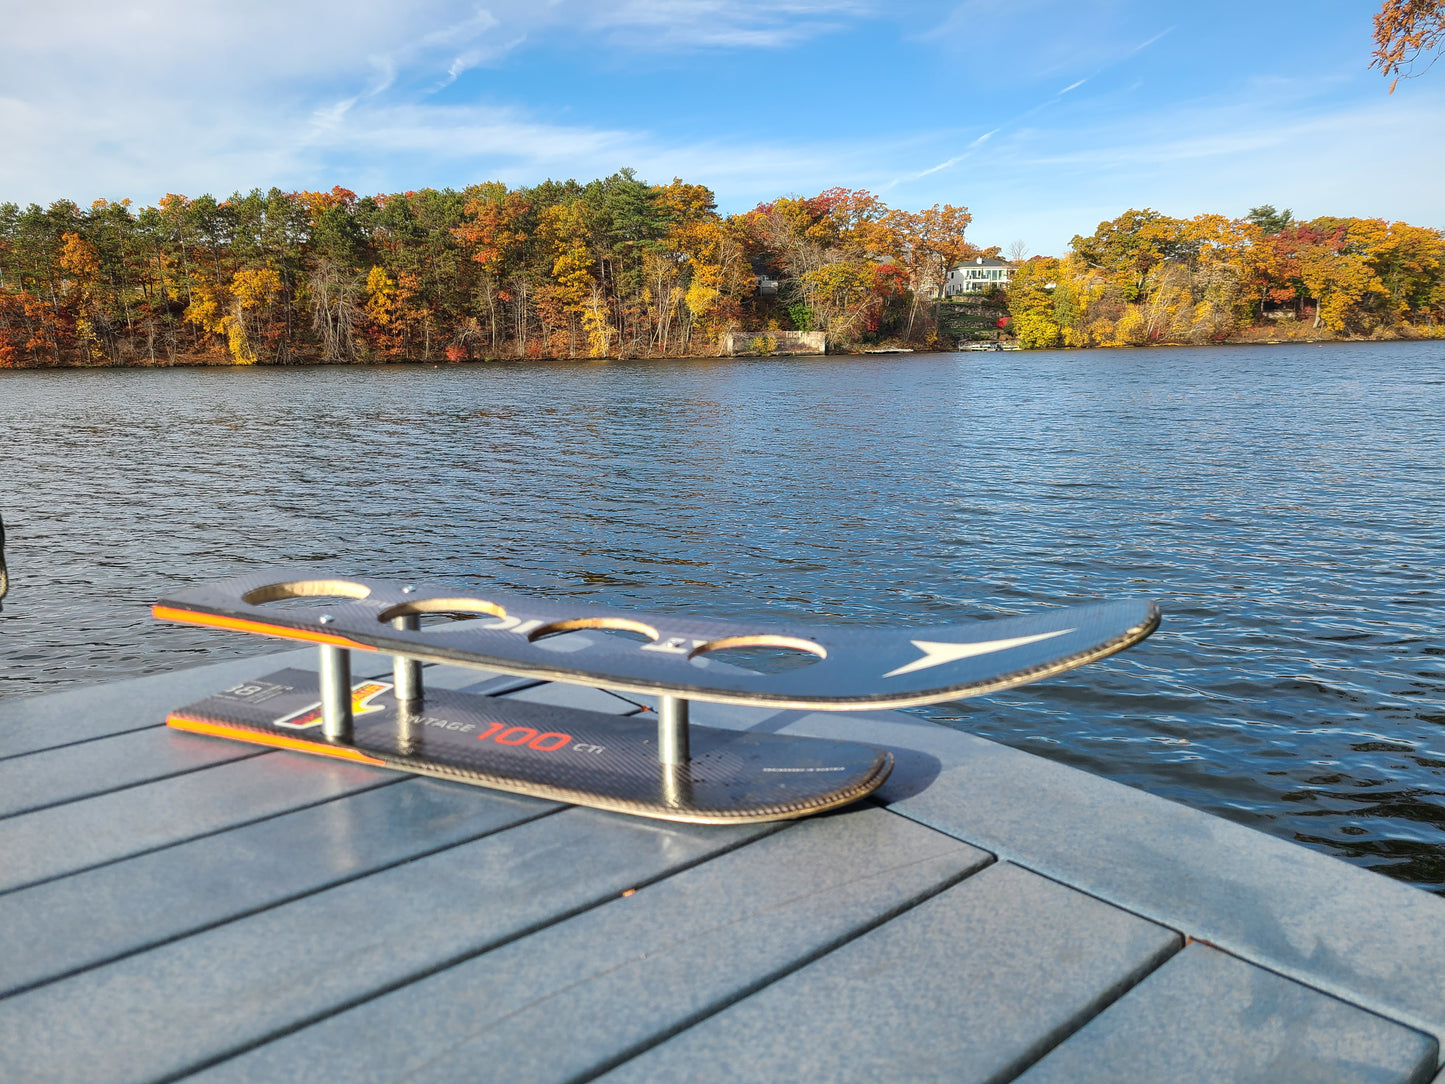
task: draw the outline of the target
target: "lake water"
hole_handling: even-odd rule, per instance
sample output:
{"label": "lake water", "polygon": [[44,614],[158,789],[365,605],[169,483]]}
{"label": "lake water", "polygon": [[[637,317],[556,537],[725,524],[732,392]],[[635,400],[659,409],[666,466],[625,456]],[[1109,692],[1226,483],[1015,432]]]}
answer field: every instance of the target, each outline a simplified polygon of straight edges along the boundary
{"label": "lake water", "polygon": [[1143,646],[1060,678],[992,697],[919,709],[926,716],[1317,847],[1438,892],[1445,882],[1445,344],[1377,344],[772,360],[288,369],[0,371],[0,506],[8,530],[13,589],[0,614],[0,697],[28,695],[273,649],[274,641],[155,623],[148,605],[171,588],[281,562],[321,562],[341,572],[513,589],[645,609],[916,627],[968,617],[1020,613],[1097,597],[1150,595],[1161,602],[1165,623]]}

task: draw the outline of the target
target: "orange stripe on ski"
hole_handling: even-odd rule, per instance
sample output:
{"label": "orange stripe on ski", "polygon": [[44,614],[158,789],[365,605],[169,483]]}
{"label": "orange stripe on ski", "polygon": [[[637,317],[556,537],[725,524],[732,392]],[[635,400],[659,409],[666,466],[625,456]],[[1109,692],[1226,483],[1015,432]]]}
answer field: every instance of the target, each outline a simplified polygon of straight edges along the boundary
{"label": "orange stripe on ski", "polygon": [[384,762],[351,748],[309,741],[277,734],[272,734],[194,719],[174,713],[167,717],[167,725],[178,730],[231,739],[256,744],[349,760],[367,764],[384,766]]}
{"label": "orange stripe on ski", "polygon": [[338,635],[297,629],[238,618],[234,618],[178,609],[158,604],[153,606],[152,613],[155,618],[243,632],[256,633],[374,652],[376,648]]}

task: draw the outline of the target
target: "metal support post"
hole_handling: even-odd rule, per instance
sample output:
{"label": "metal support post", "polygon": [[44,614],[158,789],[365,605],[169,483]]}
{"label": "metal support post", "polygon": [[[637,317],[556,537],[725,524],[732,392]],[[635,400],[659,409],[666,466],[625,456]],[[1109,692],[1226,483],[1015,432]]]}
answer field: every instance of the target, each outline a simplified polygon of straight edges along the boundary
{"label": "metal support post", "polygon": [[658,753],[660,762],[667,765],[686,765],[689,761],[689,701],[682,698],[664,695],[659,697],[658,712]]}
{"label": "metal support post", "polygon": [[693,800],[690,761],[689,724],[689,700],[665,695],[658,698],[658,752],[662,777],[662,794],[665,804],[676,807],[691,806]]}
{"label": "metal support post", "polygon": [[[409,704],[415,707],[423,700],[422,665],[419,660],[397,655],[393,663],[394,693],[399,706]],[[392,626],[403,631],[414,631],[420,629],[420,619],[418,615],[403,615],[392,619]]]}
{"label": "metal support post", "polygon": [[417,755],[422,749],[424,733],[421,711],[422,706],[420,701],[400,701],[396,706],[397,735],[397,750],[404,755]]}
{"label": "metal support post", "polygon": [[351,699],[350,652],[346,649],[324,643],[320,646],[319,671],[323,736],[330,741],[351,743],[353,736],[353,720]]}
{"label": "metal support post", "polygon": [[694,802],[692,786],[691,767],[687,764],[661,764],[659,767],[662,774],[662,800],[666,805],[676,808],[692,807]]}

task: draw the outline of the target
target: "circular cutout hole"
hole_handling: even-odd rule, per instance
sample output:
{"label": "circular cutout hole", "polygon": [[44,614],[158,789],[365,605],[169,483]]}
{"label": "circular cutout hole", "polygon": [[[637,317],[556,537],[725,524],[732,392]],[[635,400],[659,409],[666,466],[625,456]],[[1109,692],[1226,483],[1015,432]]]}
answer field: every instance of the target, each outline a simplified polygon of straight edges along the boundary
{"label": "circular cutout hole", "polygon": [[642,622],[623,618],[602,617],[570,619],[547,624],[529,633],[528,640],[533,642],[582,630],[597,631],[607,635],[642,643],[654,642],[659,637],[656,629]]}
{"label": "circular cutout hole", "polygon": [[367,598],[372,592],[363,585],[341,580],[320,579],[291,581],[267,585],[253,589],[242,596],[242,601],[249,605],[262,605],[288,609],[299,608],[312,609],[333,607],[338,604]]}
{"label": "circular cutout hole", "polygon": [[420,628],[427,628],[436,626],[447,625],[460,621],[477,619],[478,614],[455,611],[449,611],[417,615],[418,624]]}
{"label": "circular cutout hole", "polygon": [[378,615],[378,622],[389,623],[395,618],[405,616],[417,616],[422,627],[485,616],[503,618],[507,616],[504,608],[487,600],[465,598],[435,598],[431,599],[411,600],[388,608]]}
{"label": "circular cutout hole", "polygon": [[596,631],[607,637],[638,644],[655,642],[657,637],[635,629],[617,628],[603,628]]}
{"label": "circular cutout hole", "polygon": [[701,646],[690,654],[691,658],[703,657],[757,673],[768,674],[781,673],[813,665],[825,658],[827,653],[822,646],[801,638],[771,635],[744,635],[715,640]]}

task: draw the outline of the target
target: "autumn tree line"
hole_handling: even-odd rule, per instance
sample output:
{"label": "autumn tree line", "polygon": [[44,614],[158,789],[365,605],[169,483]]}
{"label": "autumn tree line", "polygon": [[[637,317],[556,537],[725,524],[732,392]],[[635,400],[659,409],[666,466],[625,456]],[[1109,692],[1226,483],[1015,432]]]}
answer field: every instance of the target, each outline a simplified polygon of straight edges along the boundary
{"label": "autumn tree line", "polygon": [[[44,207],[0,204],[0,366],[427,361],[503,358],[688,356],[717,353],[726,331],[823,330],[833,350],[884,342],[950,348],[948,311],[960,303],[936,296],[949,267],[1000,250],[967,241],[968,210],[945,204],[914,212],[891,208],[868,192],[835,188],[811,197],[784,197],[737,215],[720,216],[710,189],[680,181],[652,186],[625,170],[605,179],[510,188],[500,183],[362,197],[348,190],[238,193],[225,200],[168,195],[151,208],[98,199],[87,211],[66,200]],[[964,303],[999,316],[983,323],[1032,347],[1215,341],[1292,325],[1313,335],[1434,335],[1445,325],[1445,241],[1439,231],[1374,220],[1323,218],[1304,223],[1261,207],[1242,220],[1207,214],[1187,221],[1133,209],[1074,242],[1065,258],[1020,261],[1011,287]]]}
{"label": "autumn tree line", "polygon": [[1008,292],[1012,331],[1023,347],[1134,346],[1156,343],[1207,343],[1231,339],[1371,337],[1445,337],[1445,236],[1438,230],[1378,219],[1322,217],[1303,222],[1266,204],[1238,220],[1211,213],[1178,220],[1151,210],[1129,210],[1086,237],[1074,236],[1069,254],[1059,259],[1036,257],[1019,265]]}
{"label": "autumn tree line", "polygon": [[[151,208],[99,199],[87,211],[66,200],[43,207],[0,204],[0,365],[359,362],[564,357],[663,357],[714,353],[728,330],[820,330],[841,345],[887,337],[930,342],[936,317],[924,297],[951,265],[980,251],[966,241],[967,210],[945,205],[914,213],[890,208],[867,192],[833,189],[809,198],[784,197],[741,215],[720,216],[711,190],[681,181],[651,186],[627,169],[605,179],[510,188],[501,183],[361,197],[350,191],[238,193],[225,200],[168,195]],[[776,292],[759,290],[760,276],[781,283]]]}
{"label": "autumn tree line", "polygon": [[[1023,347],[1139,346],[1148,344],[1312,337],[1445,337],[1445,236],[1438,230],[1382,220],[1324,216],[1305,222],[1265,204],[1237,220],[1213,213],[1180,220],[1149,210],[1131,210],[1099,226],[1090,237],[1074,236],[1067,255],[1059,259],[1035,257],[1018,266],[1007,294],[1010,330]],[[1429,71],[1445,46],[1445,0],[1385,0],[1373,21],[1375,47],[1370,64],[1397,83]]]}

